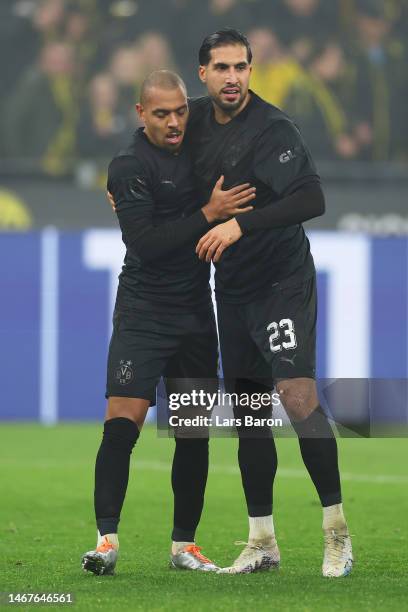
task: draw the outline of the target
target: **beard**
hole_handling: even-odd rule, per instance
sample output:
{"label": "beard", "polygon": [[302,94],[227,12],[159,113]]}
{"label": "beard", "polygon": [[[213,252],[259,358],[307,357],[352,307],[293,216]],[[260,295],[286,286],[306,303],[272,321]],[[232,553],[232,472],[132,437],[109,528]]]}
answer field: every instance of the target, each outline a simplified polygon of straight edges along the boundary
{"label": "beard", "polygon": [[210,96],[215,105],[225,113],[230,113],[235,111],[241,107],[246,97],[247,93],[243,93],[241,92],[238,98],[235,102],[224,102],[219,95]]}

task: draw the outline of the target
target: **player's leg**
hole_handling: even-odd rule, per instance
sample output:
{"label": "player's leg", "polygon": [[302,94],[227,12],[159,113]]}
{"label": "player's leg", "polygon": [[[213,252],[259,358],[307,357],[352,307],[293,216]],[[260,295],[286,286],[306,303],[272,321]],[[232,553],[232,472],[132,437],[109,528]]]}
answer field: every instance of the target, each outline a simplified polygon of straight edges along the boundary
{"label": "player's leg", "polygon": [[[249,533],[247,542],[242,542],[245,546],[240,554],[230,567],[223,568],[222,573],[250,573],[262,570],[278,569],[280,562],[280,552],[276,541],[272,511],[273,505],[273,485],[277,467],[277,457],[274,439],[271,428],[266,426],[259,427],[245,426],[245,417],[251,411],[245,398],[243,408],[239,403],[234,406],[234,416],[241,425],[237,425],[237,431],[239,439],[238,457],[242,482],[248,509]],[[240,378],[236,380],[234,391],[228,384],[227,389],[237,394],[238,398],[247,397],[257,398],[271,393],[270,385],[265,385],[258,381]],[[272,416],[272,406],[263,406],[256,411],[256,418],[267,419]]]}
{"label": "player's leg", "polygon": [[[174,513],[172,537],[171,566],[178,569],[192,569],[206,571],[215,571],[219,568],[200,552],[201,548],[196,545],[195,536],[204,505],[204,496],[208,473],[209,451],[209,441],[208,428],[180,428],[174,432],[175,446],[171,478],[174,497]],[[207,392],[217,393],[218,387],[217,374],[218,352],[218,342],[214,317],[212,309],[184,318],[186,334],[178,352],[170,361],[166,369],[166,385],[167,393],[189,393],[203,389]],[[183,417],[192,417],[198,415],[210,416],[203,406],[184,406],[177,414]]]}
{"label": "player's leg", "polygon": [[341,491],[336,439],[331,426],[319,403],[315,380],[308,378],[294,378],[277,381],[276,388],[280,396],[280,400],[288,415],[299,438],[299,444],[303,460],[314,484],[323,507],[341,504]]}
{"label": "player's leg", "polygon": [[118,533],[118,525],[128,483],[130,458],[134,446],[138,438],[151,401],[139,398],[115,397],[109,397],[102,441],[96,459],[94,501],[96,520],[98,532],[98,540],[96,549],[85,554],[83,558],[83,568],[96,574],[112,574],[116,564],[119,546]]}
{"label": "player's leg", "polygon": [[97,525],[100,536],[104,536],[108,534],[116,534],[121,510],[128,482],[130,457],[134,446],[138,438],[150,404],[150,400],[139,398],[115,397],[109,397],[104,426],[103,439],[97,455],[95,471],[95,509]]}
{"label": "player's leg", "polygon": [[128,483],[130,458],[134,446],[137,440],[149,406],[155,399],[156,384],[163,371],[167,356],[177,349],[172,337],[163,334],[160,317],[148,316],[142,311],[131,317],[116,315],[114,319],[114,328],[109,348],[106,395],[108,403],[102,441],[96,458],[94,499],[98,538],[96,550],[85,554],[83,558],[84,569],[100,574],[113,572],[119,546],[118,537],[118,525]]}
{"label": "player's leg", "polygon": [[323,526],[325,545],[325,550],[322,570],[325,577],[339,577],[347,575],[351,571],[353,561],[351,541],[343,511],[338,460],[337,443],[331,426],[325,413],[319,404],[315,380],[308,378],[296,378],[277,381],[276,388],[280,395],[281,401],[299,438],[299,444],[303,460],[318,493],[323,509]]}
{"label": "player's leg", "polygon": [[[254,428],[244,426],[244,417],[250,409],[234,404],[234,417],[241,420],[242,425],[237,427],[238,441],[238,460],[248,511],[249,530],[248,543],[233,565],[223,570],[229,573],[243,573],[278,567],[280,560],[280,555],[275,536],[273,518],[273,487],[277,466],[277,456],[274,438],[271,429],[267,427]],[[248,334],[245,324],[241,318],[241,309],[229,304],[218,303],[217,312],[225,387],[228,393],[236,393],[239,397],[243,394],[249,395],[270,392],[270,385],[266,386],[264,382],[253,379],[268,379],[269,371],[266,362],[262,359],[256,346]],[[260,417],[269,417],[271,413],[271,406],[264,406],[256,414]]]}
{"label": "player's leg", "polygon": [[171,478],[171,482],[174,496],[174,518],[172,534],[171,561],[171,567],[178,569],[190,569],[206,571],[217,571],[219,567],[201,553],[201,549],[196,542],[196,531],[203,511],[205,489],[207,481],[209,449],[208,438],[185,438],[176,436]]}
{"label": "player's leg", "polygon": [[[340,480],[337,453],[337,443],[331,427],[319,404],[315,381],[315,357],[317,306],[315,276],[300,284],[279,286],[266,299],[248,306],[251,334],[264,358],[269,362],[273,376],[278,381],[277,388],[281,395],[281,401],[287,412],[298,435],[302,457],[318,493],[323,507],[325,536],[333,524],[340,526],[344,520],[341,502]],[[324,575],[334,575],[341,570],[326,569]],[[344,571],[349,571],[348,564]],[[345,550],[349,544],[347,540]]]}

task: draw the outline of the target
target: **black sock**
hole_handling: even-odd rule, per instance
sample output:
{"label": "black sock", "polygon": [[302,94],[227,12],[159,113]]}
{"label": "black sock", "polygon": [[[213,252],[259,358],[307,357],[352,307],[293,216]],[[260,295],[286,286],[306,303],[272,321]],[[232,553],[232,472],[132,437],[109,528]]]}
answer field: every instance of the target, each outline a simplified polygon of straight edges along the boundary
{"label": "black sock", "polygon": [[272,514],[273,498],[273,485],[277,467],[277,456],[274,438],[272,436],[263,438],[258,438],[239,437],[238,461],[241,473],[242,482],[248,509],[248,515],[253,517],[260,516],[268,516]]}
{"label": "black sock", "polygon": [[101,535],[109,533],[116,533],[128,482],[130,458],[133,448],[139,436],[139,430],[136,424],[130,419],[120,417],[105,421],[102,441],[97,455],[95,469],[95,482],[94,503],[97,526]]}
{"label": "black sock", "polygon": [[[272,432],[271,427],[247,427],[243,424],[237,428],[239,438],[238,459],[243,487],[248,510],[248,515],[253,517],[262,516],[268,516],[272,514],[273,498],[273,485],[278,463],[275,443]],[[239,395],[244,394],[248,396],[255,393],[270,393],[270,388],[259,382],[243,379],[237,379],[235,391]],[[257,418],[270,418],[272,414],[272,406],[263,406],[251,415]],[[234,406],[234,416],[243,423],[248,410],[244,402],[244,406]]]}
{"label": "black sock", "polygon": [[175,449],[172,470],[172,485],[174,496],[174,519],[172,537],[172,541],[194,541],[196,529],[200,520],[204,502],[204,496],[208,473],[209,438],[175,438]]}
{"label": "black sock", "polygon": [[338,462],[337,443],[331,426],[322,408],[318,406],[307,419],[300,422],[291,422],[299,438],[299,443],[302,456],[305,465],[317,490],[322,506],[328,506],[341,503],[341,489]]}

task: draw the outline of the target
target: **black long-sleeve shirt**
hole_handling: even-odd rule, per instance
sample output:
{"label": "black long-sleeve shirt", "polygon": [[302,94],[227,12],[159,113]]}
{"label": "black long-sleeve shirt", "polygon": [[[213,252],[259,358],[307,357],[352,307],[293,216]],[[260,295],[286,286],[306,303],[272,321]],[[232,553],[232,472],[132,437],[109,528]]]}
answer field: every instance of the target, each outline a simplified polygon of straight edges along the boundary
{"label": "black long-sleeve shirt", "polygon": [[319,177],[308,149],[297,127],[282,111],[266,102],[251,91],[251,99],[244,109],[227,124],[217,124],[211,100],[207,97],[193,100],[190,105],[190,115],[187,142],[193,156],[195,177],[203,199],[207,199],[214,184],[221,174],[225,176],[224,189],[246,182],[256,187],[256,199],[251,203],[256,210],[237,216],[237,220],[245,235],[225,251],[216,267],[215,281],[217,298],[236,303],[251,301],[269,292],[276,283],[293,283],[308,279],[315,271],[309,243],[301,224],[305,220],[321,214],[324,210],[324,200],[319,184]]}
{"label": "black long-sleeve shirt", "polygon": [[187,309],[192,310],[208,305],[210,299],[209,276],[209,265],[199,260],[194,252],[198,239],[211,227],[200,209],[202,205],[196,191],[190,157],[183,147],[176,155],[156,146],[149,142],[141,128],[135,134],[132,144],[111,161],[108,173],[108,189],[113,195],[124,242],[127,248],[126,256],[120,277],[116,306],[116,310],[130,310],[134,307]]}
{"label": "black long-sleeve shirt", "polygon": [[311,182],[301,186],[293,193],[285,197],[262,208],[238,215],[236,219],[243,233],[248,233],[252,231],[286,227],[302,223],[325,213],[325,200],[323,192],[318,182]]}

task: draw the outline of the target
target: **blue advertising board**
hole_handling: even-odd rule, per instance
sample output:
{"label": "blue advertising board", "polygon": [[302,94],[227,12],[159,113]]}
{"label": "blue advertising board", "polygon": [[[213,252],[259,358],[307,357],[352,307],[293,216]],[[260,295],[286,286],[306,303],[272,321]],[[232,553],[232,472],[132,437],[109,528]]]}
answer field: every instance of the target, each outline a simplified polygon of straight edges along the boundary
{"label": "blue advertising board", "polygon": [[[85,420],[102,419],[105,408],[104,392],[106,359],[117,280],[125,251],[119,231],[94,229],[82,232],[59,232],[52,228],[43,231],[21,234],[2,234],[0,241],[0,257],[2,262],[0,278],[0,373],[1,387],[0,420],[39,420],[49,424],[59,420]],[[309,236],[317,270],[319,303],[317,361],[319,378],[377,378],[406,379],[408,374],[407,339],[408,285],[408,240],[404,238],[372,238],[362,235],[327,232],[310,232]]]}

